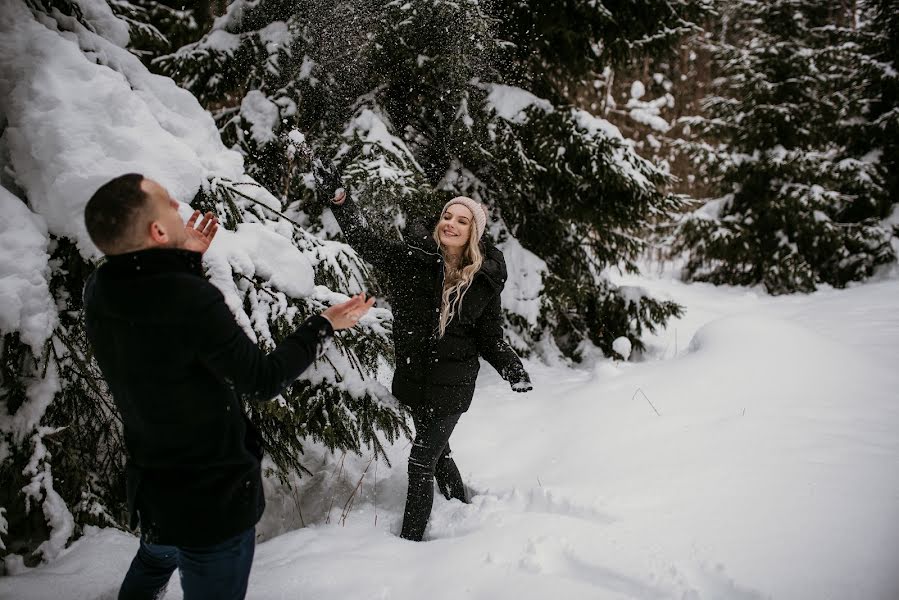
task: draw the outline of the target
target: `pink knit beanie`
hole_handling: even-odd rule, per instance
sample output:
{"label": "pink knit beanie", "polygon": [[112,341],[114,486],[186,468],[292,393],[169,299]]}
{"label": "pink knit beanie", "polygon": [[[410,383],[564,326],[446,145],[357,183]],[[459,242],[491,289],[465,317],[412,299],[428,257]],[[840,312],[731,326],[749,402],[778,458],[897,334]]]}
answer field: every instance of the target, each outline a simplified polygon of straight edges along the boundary
{"label": "pink knit beanie", "polygon": [[454,198],[447,202],[441,212],[441,216],[446,212],[449,207],[455,204],[460,204],[466,206],[472,213],[476,226],[477,237],[479,241],[483,235],[486,225],[487,217],[486,212],[482,205],[470,198],[462,196]]}

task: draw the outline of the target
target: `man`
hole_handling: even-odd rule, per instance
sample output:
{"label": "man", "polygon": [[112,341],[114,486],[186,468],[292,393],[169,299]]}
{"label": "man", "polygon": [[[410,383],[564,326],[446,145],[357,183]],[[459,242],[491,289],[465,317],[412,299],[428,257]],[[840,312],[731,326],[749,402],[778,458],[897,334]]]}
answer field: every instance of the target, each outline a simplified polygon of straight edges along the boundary
{"label": "man", "polygon": [[218,289],[205,279],[200,258],[216,234],[218,223],[211,213],[194,213],[185,225],[178,212],[178,204],[160,184],[135,173],[115,178],[98,189],[84,209],[88,235],[107,258],[86,282],[84,295],[86,331],[98,363],[122,417],[128,460],[128,497],[132,526],[141,525],[140,546],[120,589],[119,599],[155,598],[161,596],[174,569],[179,568],[185,600],[244,598],[255,546],[255,526],[264,508],[260,465],[262,453],[258,433],[245,416],[242,400],[267,400],[281,393],[315,360],[322,344],[337,330],[351,327],[374,304],[362,294],[307,320],[266,356],[238,325]]}

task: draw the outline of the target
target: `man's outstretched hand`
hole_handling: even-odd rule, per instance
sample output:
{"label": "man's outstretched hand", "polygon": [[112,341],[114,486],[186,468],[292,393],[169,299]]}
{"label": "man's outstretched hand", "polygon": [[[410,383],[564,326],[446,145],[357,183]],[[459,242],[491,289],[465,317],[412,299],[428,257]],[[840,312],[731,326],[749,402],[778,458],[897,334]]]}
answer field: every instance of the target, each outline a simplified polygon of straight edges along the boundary
{"label": "man's outstretched hand", "polygon": [[354,296],[349,300],[340,304],[331,306],[321,314],[330,321],[335,331],[353,327],[366,312],[373,306],[375,299],[370,297],[367,301],[364,292]]}
{"label": "man's outstretched hand", "polygon": [[211,212],[207,212],[197,226],[197,221],[201,213],[196,209],[185,226],[186,237],[183,245],[184,249],[193,251],[203,253],[208,249],[214,237],[218,230],[219,224],[217,218]]}

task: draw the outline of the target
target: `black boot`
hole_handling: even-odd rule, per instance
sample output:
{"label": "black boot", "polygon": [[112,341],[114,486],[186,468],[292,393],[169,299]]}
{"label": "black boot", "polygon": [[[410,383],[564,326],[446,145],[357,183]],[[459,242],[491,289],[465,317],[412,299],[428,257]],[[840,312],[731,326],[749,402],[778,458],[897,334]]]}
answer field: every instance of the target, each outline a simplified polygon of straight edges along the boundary
{"label": "black boot", "polygon": [[448,500],[453,499],[457,499],[466,504],[470,503],[468,496],[459,471],[454,461],[448,452],[440,457],[436,466],[435,473],[435,477],[439,488],[441,492]]}

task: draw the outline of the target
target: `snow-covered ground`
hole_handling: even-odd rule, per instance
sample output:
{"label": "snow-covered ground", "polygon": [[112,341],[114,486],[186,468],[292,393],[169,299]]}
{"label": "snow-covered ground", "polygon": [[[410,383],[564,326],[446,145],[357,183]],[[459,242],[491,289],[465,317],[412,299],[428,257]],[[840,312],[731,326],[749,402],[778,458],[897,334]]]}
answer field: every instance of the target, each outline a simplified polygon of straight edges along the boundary
{"label": "snow-covered ground", "polygon": [[[847,289],[775,298],[743,288],[719,288],[651,276],[618,278],[685,304],[688,313],[654,338],[643,362],[601,361],[580,370],[529,364],[536,388],[530,395],[516,395],[489,367],[483,370],[472,409],[462,418],[452,441],[457,463],[476,494],[470,506],[437,498],[425,543],[412,543],[397,538],[404,502],[406,441],[391,448],[394,466],[371,465],[344,521],[345,493],[333,497],[330,518],[260,543],[251,576],[249,597],[263,599],[663,599],[832,599],[894,600],[899,597],[899,329],[899,278],[893,277]],[[2,598],[112,598],[136,547],[136,538],[111,530],[98,530],[75,543],[50,565],[0,580]],[[312,482],[320,487],[344,463],[345,473],[359,473],[368,459],[327,459]],[[275,500],[260,527],[271,532],[284,505]],[[165,598],[182,598],[176,576]]]}

